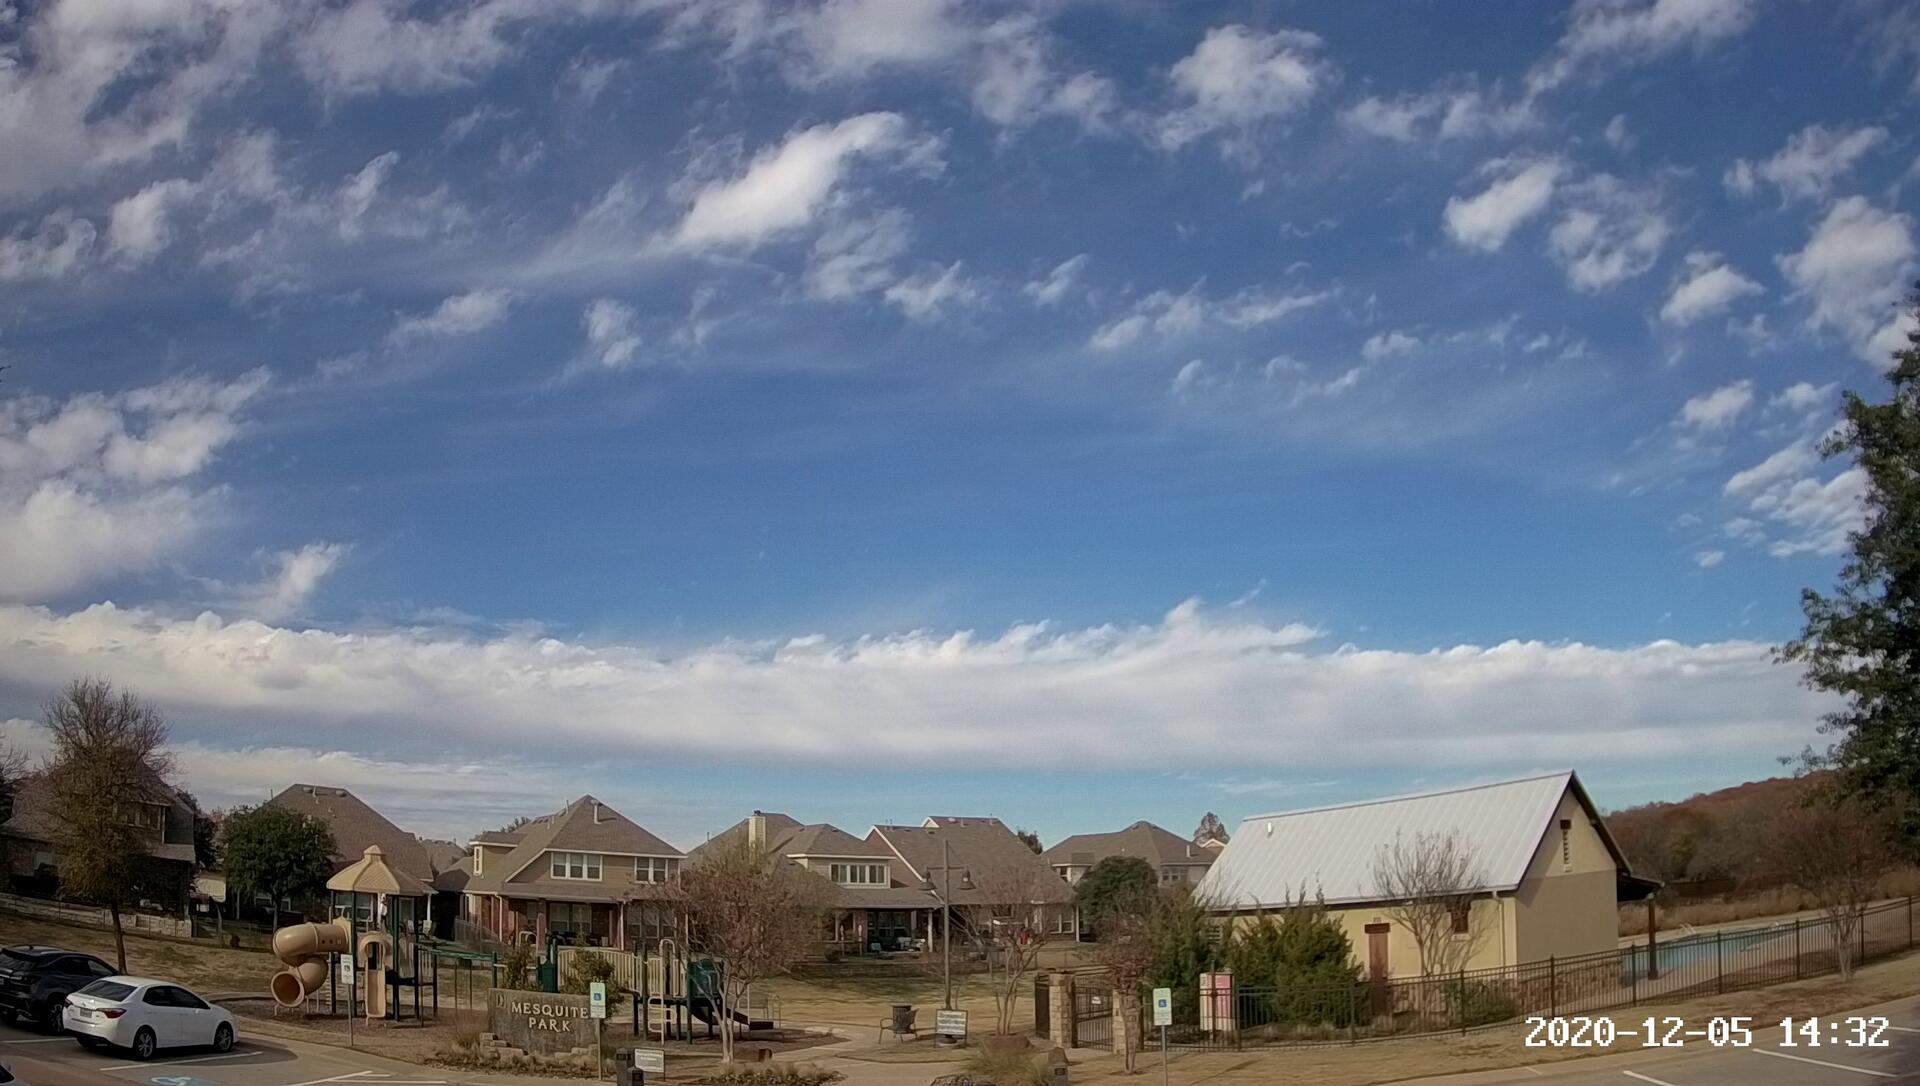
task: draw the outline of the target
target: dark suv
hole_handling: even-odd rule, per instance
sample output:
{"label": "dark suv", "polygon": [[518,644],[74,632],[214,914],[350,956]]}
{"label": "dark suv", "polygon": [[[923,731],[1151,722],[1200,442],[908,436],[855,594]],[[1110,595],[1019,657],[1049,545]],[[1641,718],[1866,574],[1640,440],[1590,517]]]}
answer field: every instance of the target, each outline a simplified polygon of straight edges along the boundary
{"label": "dark suv", "polygon": [[69,994],[98,979],[117,974],[114,969],[92,955],[47,946],[20,945],[0,948],[0,1021],[11,1022],[23,1017],[50,1031],[60,1028],[60,1010]]}

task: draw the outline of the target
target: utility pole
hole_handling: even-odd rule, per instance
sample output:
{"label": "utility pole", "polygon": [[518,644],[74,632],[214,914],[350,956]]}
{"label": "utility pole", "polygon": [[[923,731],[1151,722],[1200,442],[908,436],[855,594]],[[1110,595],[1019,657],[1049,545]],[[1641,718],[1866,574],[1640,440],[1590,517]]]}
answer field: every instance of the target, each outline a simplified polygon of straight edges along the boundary
{"label": "utility pole", "polygon": [[950,947],[951,905],[951,871],[950,840],[942,836],[944,890],[942,896],[943,916],[942,935],[943,953],[944,1009],[950,1011],[954,1009],[952,991]]}

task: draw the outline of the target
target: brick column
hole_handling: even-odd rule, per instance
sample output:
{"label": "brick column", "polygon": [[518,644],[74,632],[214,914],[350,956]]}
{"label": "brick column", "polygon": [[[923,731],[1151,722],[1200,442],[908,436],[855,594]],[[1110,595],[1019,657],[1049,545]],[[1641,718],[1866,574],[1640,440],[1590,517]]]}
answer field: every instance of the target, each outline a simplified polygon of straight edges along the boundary
{"label": "brick column", "polygon": [[1054,1045],[1068,1049],[1075,1048],[1077,1039],[1071,974],[1060,972],[1051,973],[1048,991],[1049,1007],[1049,1041]]}
{"label": "brick column", "polygon": [[1140,1000],[1136,993],[1115,991],[1112,1001],[1112,1040],[1114,1053],[1122,1056],[1124,1066],[1132,1067],[1131,1061],[1125,1058],[1127,1053],[1137,1053],[1140,1049]]}

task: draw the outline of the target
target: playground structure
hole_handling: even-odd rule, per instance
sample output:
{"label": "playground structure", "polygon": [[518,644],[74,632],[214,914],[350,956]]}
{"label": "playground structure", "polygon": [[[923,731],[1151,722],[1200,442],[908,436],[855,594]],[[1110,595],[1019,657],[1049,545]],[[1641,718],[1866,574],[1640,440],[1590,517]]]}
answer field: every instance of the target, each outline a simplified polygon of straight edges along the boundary
{"label": "playground structure", "polygon": [[[671,937],[660,941],[657,954],[638,954],[638,990],[633,992],[633,1034],[665,1041],[671,1039],[691,1041],[693,1019],[706,1025],[708,1037],[713,1037],[724,1001],[724,962],[712,957],[690,957]],[[747,1006],[726,1009],[737,1028],[748,1030],[772,1030],[777,1025],[769,1000],[757,1000],[751,990],[747,995]]]}
{"label": "playground structure", "polygon": [[[448,951],[429,945],[431,889],[418,879],[387,865],[382,848],[374,844],[356,861],[327,881],[334,918],[327,922],[292,925],[274,931],[273,953],[287,967],[270,979],[269,992],[280,1007],[317,1009],[324,1004],[326,1013],[337,1014],[344,994],[347,1015],[362,1011],[367,1019],[400,1021],[405,1004],[402,991],[412,992],[412,1019],[422,1021],[428,1008],[438,1015],[440,963],[446,959],[456,966],[456,995],[459,977],[484,961],[490,984],[496,972],[494,956]],[[356,968],[343,994],[338,961],[350,951]],[[431,993],[430,1003],[423,1007],[422,990]]]}

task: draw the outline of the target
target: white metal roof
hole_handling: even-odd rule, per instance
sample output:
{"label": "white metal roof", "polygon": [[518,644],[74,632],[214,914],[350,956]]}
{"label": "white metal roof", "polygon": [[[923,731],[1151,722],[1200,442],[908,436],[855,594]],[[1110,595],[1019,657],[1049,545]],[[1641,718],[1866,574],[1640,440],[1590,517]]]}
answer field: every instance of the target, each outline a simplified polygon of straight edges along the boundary
{"label": "white metal roof", "polygon": [[1579,791],[1573,772],[1563,771],[1537,777],[1244,818],[1200,885],[1199,892],[1227,906],[1243,909],[1274,906],[1320,895],[1329,904],[1378,900],[1372,870],[1380,847],[1391,845],[1398,835],[1457,832],[1478,858],[1486,880],[1474,890],[1499,891],[1517,888],[1569,785]]}

